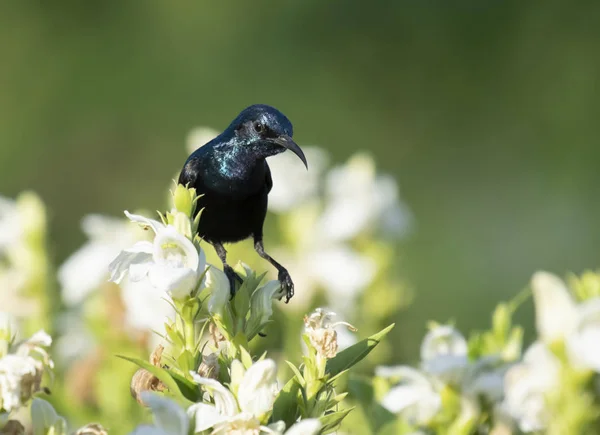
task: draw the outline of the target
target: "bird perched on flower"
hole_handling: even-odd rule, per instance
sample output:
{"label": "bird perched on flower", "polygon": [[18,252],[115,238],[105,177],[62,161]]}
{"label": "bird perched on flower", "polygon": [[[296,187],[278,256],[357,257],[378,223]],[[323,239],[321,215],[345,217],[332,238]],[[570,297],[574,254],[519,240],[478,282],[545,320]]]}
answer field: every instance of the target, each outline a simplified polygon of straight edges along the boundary
{"label": "bird perched on flower", "polygon": [[240,241],[253,236],[255,251],[263,258],[270,262],[278,271],[278,278],[286,295],[286,303],[293,296],[294,286],[288,271],[265,251],[263,243],[263,226],[267,210],[268,196],[273,184],[269,167],[265,158],[290,150],[297,155],[308,169],[307,161],[301,148],[292,140],[293,126],[286,116],[276,109],[267,105],[252,105],[242,111],[222,133],[214,139],[198,149],[189,156],[179,176],[179,183],[195,189],[200,197],[197,210],[203,210],[198,230],[199,236],[213,245],[223,265],[224,271],[229,280],[232,296],[235,292],[235,281],[240,279],[226,260],[226,251],[223,244]]}

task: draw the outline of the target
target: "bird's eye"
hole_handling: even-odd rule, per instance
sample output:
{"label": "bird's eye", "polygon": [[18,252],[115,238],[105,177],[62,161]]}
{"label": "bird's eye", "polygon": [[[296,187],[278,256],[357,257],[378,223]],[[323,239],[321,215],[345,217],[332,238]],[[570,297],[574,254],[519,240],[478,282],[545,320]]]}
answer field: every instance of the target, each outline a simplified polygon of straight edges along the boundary
{"label": "bird's eye", "polygon": [[265,129],[265,127],[262,123],[258,122],[256,122],[253,124],[254,130],[258,133],[263,133]]}

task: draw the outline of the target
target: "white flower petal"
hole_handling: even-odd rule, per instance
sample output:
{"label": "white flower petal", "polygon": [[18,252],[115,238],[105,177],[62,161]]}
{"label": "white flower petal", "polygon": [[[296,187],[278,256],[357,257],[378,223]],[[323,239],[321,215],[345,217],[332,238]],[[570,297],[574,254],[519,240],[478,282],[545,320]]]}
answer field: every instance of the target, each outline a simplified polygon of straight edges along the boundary
{"label": "white flower petal", "polygon": [[[121,282],[129,270],[130,266],[133,264],[139,264],[151,262],[152,256],[146,252],[130,250],[124,250],[109,264],[110,277],[110,281],[117,283],[117,284]],[[141,242],[133,246],[136,247],[141,248],[140,244],[146,242]]]}
{"label": "white flower petal", "polygon": [[174,267],[185,267],[197,271],[200,264],[200,260],[198,251],[191,241],[182,234],[177,231],[175,227],[171,226],[167,226],[156,234],[153,245],[153,259],[158,264],[170,264]]}
{"label": "white flower petal", "polygon": [[329,303],[335,305],[343,304],[339,308],[345,310],[347,304],[353,304],[354,297],[373,281],[376,271],[376,266],[373,260],[356,252],[345,245],[338,245],[325,248],[313,253],[310,260],[311,273],[327,292],[329,297]]}
{"label": "white flower petal", "polygon": [[409,410],[408,419],[418,424],[427,424],[437,413],[441,407],[441,399],[438,393],[436,393],[432,387],[418,384],[412,385],[400,385],[392,388],[383,398],[381,404],[391,412],[398,413],[407,410]]}
{"label": "white flower petal", "polygon": [[556,276],[547,272],[537,272],[533,277],[531,282],[532,286],[536,313],[536,325],[540,336],[544,342],[549,343],[562,339],[567,335],[571,333],[575,327],[577,314],[574,302],[566,286],[562,280]]}
{"label": "white flower petal", "polygon": [[467,342],[461,333],[451,326],[447,325],[441,325],[429,331],[426,335],[421,346],[420,354],[423,361],[427,361],[439,357],[448,356],[463,357],[467,357]]}
{"label": "white flower petal", "polygon": [[27,340],[26,343],[33,346],[47,346],[45,347],[51,346],[52,342],[52,337],[48,334],[43,330],[43,329],[38,331]]}
{"label": "white flower petal", "polygon": [[305,419],[293,425],[290,429],[285,432],[285,435],[317,435],[322,427],[321,422],[317,419]]}
{"label": "white flower petal", "polygon": [[58,278],[61,288],[61,292],[62,298],[66,305],[72,306],[81,302],[94,290],[95,290],[105,283],[108,275],[108,268],[111,262],[119,253],[122,248],[99,242],[93,241],[87,243],[72,255],[63,263],[58,271]]}
{"label": "white flower petal", "polygon": [[156,234],[160,230],[166,226],[163,223],[156,220],[144,217],[144,216],[132,214],[127,211],[123,212],[131,221],[142,225],[151,227]]}
{"label": "white flower petal", "polygon": [[546,394],[556,388],[558,384],[560,365],[555,356],[540,342],[536,342],[529,347],[524,356],[523,362],[510,368],[505,375],[505,398],[503,405],[509,414],[519,422],[520,429],[525,432],[542,431],[546,426],[550,417],[546,402]]}
{"label": "white flower petal", "polygon": [[576,367],[580,368],[589,369],[600,372],[600,341],[600,298],[596,297],[586,301],[577,308],[577,321],[574,332],[566,338],[566,344],[570,362]]}
{"label": "white flower petal", "polygon": [[196,372],[190,372],[193,379],[197,384],[202,385],[210,392],[214,399],[216,408],[220,414],[230,417],[236,415],[239,411],[236,400],[232,393],[227,388],[217,381],[213,379],[201,377]]}
{"label": "white flower petal", "polygon": [[199,433],[213,427],[217,424],[227,420],[228,417],[220,413],[215,406],[202,403],[198,403],[189,407],[187,411],[188,416],[194,419],[195,423],[195,433]]}
{"label": "white flower petal", "polygon": [[257,417],[271,410],[273,406],[275,399],[277,383],[277,368],[275,362],[270,359],[264,359],[253,364],[246,372],[239,387],[237,396],[239,405],[242,411],[248,412]]}
{"label": "white flower petal", "polygon": [[166,433],[170,435],[187,435],[189,426],[189,422],[187,414],[178,404],[171,400],[160,396],[154,393],[146,392],[141,392],[141,398],[152,410],[156,426],[161,429]]}
{"label": "white flower petal", "polygon": [[145,262],[143,263],[131,264],[129,268],[129,280],[133,282],[137,282],[142,281],[147,277],[149,272],[152,267],[152,262]]}
{"label": "white flower petal", "polygon": [[134,282],[130,280],[125,280],[121,285],[122,290],[121,295],[126,308],[126,321],[129,326],[142,331],[146,331],[151,330],[160,332],[164,330],[164,324],[168,318],[173,320],[175,316],[175,311],[173,307],[169,302],[170,298],[164,291],[151,285],[149,280]]}
{"label": "white flower petal", "polygon": [[167,265],[154,264],[149,268],[148,277],[151,284],[162,291],[167,292],[175,299],[187,297],[197,284],[198,275],[193,270],[185,268],[174,268]]}
{"label": "white flower petal", "polygon": [[223,310],[229,299],[230,295],[230,285],[227,276],[220,270],[214,266],[209,265],[205,277],[205,287],[211,291],[211,296],[208,302],[208,310],[210,314],[222,316]]}

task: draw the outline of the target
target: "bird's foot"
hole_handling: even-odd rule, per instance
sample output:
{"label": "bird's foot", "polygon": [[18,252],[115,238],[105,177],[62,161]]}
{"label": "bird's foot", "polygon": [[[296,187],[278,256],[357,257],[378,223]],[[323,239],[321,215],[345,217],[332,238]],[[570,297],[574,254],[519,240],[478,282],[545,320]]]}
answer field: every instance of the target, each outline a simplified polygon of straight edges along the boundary
{"label": "bird's foot", "polygon": [[281,285],[282,291],[282,295],[280,301],[283,296],[283,292],[285,292],[285,296],[286,298],[285,302],[288,303],[294,294],[294,285],[290,275],[286,269],[279,270],[278,279]]}
{"label": "bird's foot", "polygon": [[227,265],[228,266],[224,266],[224,272],[228,279],[230,286],[230,297],[232,300],[235,295],[236,291],[236,281],[241,284],[243,283],[243,279],[236,273],[232,267]]}

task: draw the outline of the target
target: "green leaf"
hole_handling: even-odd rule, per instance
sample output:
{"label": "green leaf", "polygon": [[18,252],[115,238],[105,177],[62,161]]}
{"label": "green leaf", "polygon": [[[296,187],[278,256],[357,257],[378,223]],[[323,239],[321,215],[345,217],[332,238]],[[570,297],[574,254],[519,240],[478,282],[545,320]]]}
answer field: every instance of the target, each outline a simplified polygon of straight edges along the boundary
{"label": "green leaf", "polygon": [[292,363],[289,361],[285,361],[292,370],[294,373],[296,379],[301,386],[305,386],[306,382],[304,378],[297,367]]}
{"label": "green leaf", "polygon": [[342,421],[354,408],[354,407],[341,411],[333,412],[319,418],[319,419],[323,426],[320,433],[325,434],[331,433],[336,431]]}
{"label": "green leaf", "polygon": [[271,418],[271,422],[284,421],[287,427],[289,427],[297,420],[299,411],[297,398],[300,390],[300,386],[295,378],[291,378],[286,384],[280,392],[277,397],[274,404]]}
{"label": "green leaf", "polygon": [[176,359],[178,365],[180,370],[185,373],[196,369],[195,365],[196,361],[195,356],[188,350],[184,350]]}
{"label": "green leaf", "polygon": [[246,279],[242,284],[236,292],[233,301],[233,308],[237,319],[240,320],[240,319],[245,320],[246,317],[250,308],[250,302],[249,283],[250,279]]}
{"label": "green leaf", "polygon": [[166,333],[168,337],[171,341],[175,347],[183,348],[185,347],[185,343],[184,339],[178,331],[173,328],[167,323],[164,324],[164,325]]}
{"label": "green leaf", "polygon": [[327,361],[326,372],[332,376],[336,376],[339,373],[352,367],[368,355],[391,330],[396,325],[391,323],[391,325],[377,333],[367,338],[340,352],[333,358]]}
{"label": "green leaf", "polygon": [[193,402],[199,402],[202,396],[197,384],[171,369],[165,369],[177,384],[178,387],[182,394],[188,399]]}
{"label": "green leaf", "polygon": [[186,408],[195,402],[189,400],[181,391],[178,384],[168,371],[160,367],[155,366],[148,362],[137,358],[133,358],[120,355],[117,355],[117,357],[133,363],[146,370],[156,376],[174,396],[177,399],[184,402]]}
{"label": "green leaf", "polygon": [[241,346],[240,345],[239,351],[240,349],[240,353],[241,361],[244,366],[247,371],[253,364],[252,358],[250,354],[246,349],[245,347]]}

